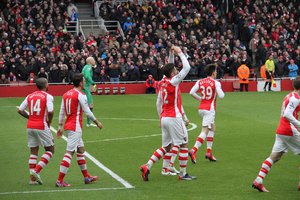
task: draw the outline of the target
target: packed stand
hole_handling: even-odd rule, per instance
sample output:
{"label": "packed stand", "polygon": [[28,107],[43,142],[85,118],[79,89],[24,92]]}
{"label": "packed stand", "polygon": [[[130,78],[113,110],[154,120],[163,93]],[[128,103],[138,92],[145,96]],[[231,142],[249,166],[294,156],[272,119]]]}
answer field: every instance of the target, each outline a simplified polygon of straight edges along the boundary
{"label": "packed stand", "polygon": [[76,49],[81,49],[80,37],[75,38],[74,36],[68,33],[65,27],[70,23],[78,19],[78,12],[76,6],[69,1],[62,1],[57,3],[57,1],[46,1],[9,0],[0,2],[0,71],[1,77],[5,76],[10,82],[22,81],[33,82],[36,77],[44,77],[48,78],[50,82],[57,82],[68,81],[68,76],[73,68],[73,63],[77,64],[78,60],[72,59]]}
{"label": "packed stand", "polygon": [[[119,20],[125,35],[125,39],[119,34],[102,36],[90,34],[84,42],[82,35],[74,36],[65,32],[62,25],[71,18],[65,14],[68,3],[60,4],[53,3],[53,10],[49,4],[44,8],[48,1],[42,1],[40,14],[31,15],[29,11],[21,16],[19,12],[13,11],[13,2],[7,11],[1,8],[2,26],[0,32],[2,36],[1,43],[3,53],[0,57],[0,67],[1,71],[1,56],[5,66],[7,75],[11,72],[16,75],[19,80],[26,80],[31,71],[36,76],[42,75],[49,77],[50,82],[68,82],[73,73],[81,70],[85,63],[85,58],[90,55],[94,56],[98,66],[94,70],[94,81],[100,82],[139,81],[145,81],[151,74],[156,81],[162,77],[160,67],[167,62],[169,48],[172,44],[180,46],[188,57],[192,68],[187,79],[192,79],[205,77],[204,66],[214,62],[218,64],[218,79],[227,76],[236,76],[238,67],[245,63],[250,69],[251,73],[250,77],[254,77],[266,60],[268,56],[272,51],[276,67],[275,76],[280,77],[290,76],[289,66],[294,60],[295,65],[300,66],[300,41],[299,37],[300,15],[300,2],[295,0],[275,1],[266,0],[244,1],[233,2],[233,0],[223,1],[195,0],[167,1],[157,0],[149,2],[143,1],[143,5],[138,5],[138,1],[119,4],[113,4],[107,1],[102,4],[99,9],[101,17],[105,20]],[[22,24],[15,27],[9,27],[7,21],[20,19]],[[183,66],[177,57],[175,61],[179,69]],[[25,4],[26,8],[39,6]],[[36,23],[34,29],[30,19]],[[40,25],[38,21],[43,21],[45,25]],[[26,37],[21,36],[27,31]],[[57,12],[61,13],[59,18]]]}

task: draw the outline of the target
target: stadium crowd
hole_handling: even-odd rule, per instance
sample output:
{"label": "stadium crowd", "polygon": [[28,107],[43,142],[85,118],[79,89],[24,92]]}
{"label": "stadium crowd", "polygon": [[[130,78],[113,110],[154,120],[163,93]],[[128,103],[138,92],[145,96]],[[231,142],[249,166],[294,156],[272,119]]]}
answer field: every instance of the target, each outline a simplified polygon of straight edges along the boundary
{"label": "stadium crowd", "polygon": [[[32,1],[20,0],[14,1],[8,0],[0,9],[0,36],[0,74],[5,74],[11,81],[16,80],[26,81],[32,77],[46,77],[51,82],[68,82],[74,73],[82,70],[87,56],[94,56],[98,66],[94,70],[94,81],[101,82],[135,81],[147,79],[150,74],[156,81],[162,77],[160,68],[167,60],[169,48],[172,44],[181,46],[188,57],[192,68],[187,79],[191,79],[205,77],[204,66],[214,62],[218,64],[218,78],[222,78],[226,75],[237,76],[237,68],[242,64],[246,64],[250,69],[252,78],[265,62],[269,54],[273,54],[275,65],[275,76],[280,77],[289,76],[289,66],[291,62],[300,67],[300,2],[296,0],[255,0],[235,1],[231,0],[223,1],[199,0],[159,0],[147,2],[143,1],[143,5],[138,5],[135,1],[121,4],[113,4],[109,1],[105,1],[99,8],[101,17],[107,20],[119,20],[125,34],[125,39],[119,33],[106,36],[90,34],[85,42],[82,35],[75,36],[65,30],[64,25],[74,19],[75,6],[69,1],[62,1],[58,3],[51,1]],[[176,58],[175,62],[178,69],[182,67],[181,59]]]}

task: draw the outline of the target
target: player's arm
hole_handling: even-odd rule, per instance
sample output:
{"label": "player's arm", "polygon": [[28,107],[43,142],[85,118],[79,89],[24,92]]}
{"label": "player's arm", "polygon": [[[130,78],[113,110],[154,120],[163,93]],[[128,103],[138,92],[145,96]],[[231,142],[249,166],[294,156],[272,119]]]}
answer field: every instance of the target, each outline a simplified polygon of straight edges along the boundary
{"label": "player's arm", "polygon": [[174,63],[175,59],[175,57],[173,51],[174,50],[170,50],[168,59],[168,63]]}
{"label": "player's arm", "polygon": [[299,105],[300,101],[300,100],[297,99],[293,97],[291,97],[289,103],[284,111],[283,116],[285,118],[292,124],[298,128],[300,128],[300,123],[293,115],[294,112],[298,105]]}
{"label": "player's arm", "polygon": [[202,97],[197,94],[197,93],[199,89],[199,79],[195,84],[190,91],[190,93],[189,94],[194,98],[199,101],[203,100],[202,99]]}
{"label": "player's arm", "polygon": [[17,112],[22,116],[27,119],[29,118],[29,115],[27,111],[25,110],[27,107],[28,106],[27,97],[26,97],[24,101],[23,101],[19,107],[18,111]]}
{"label": "player's arm", "polygon": [[216,86],[216,90],[219,98],[221,99],[225,97],[225,93],[223,91],[221,87],[221,83],[217,81],[215,82]]}
{"label": "player's arm", "polygon": [[60,110],[59,115],[59,127],[57,131],[57,138],[60,138],[62,136],[63,132],[63,122],[65,118],[65,111],[64,100],[62,99]]}
{"label": "player's arm", "polygon": [[159,91],[157,98],[156,105],[158,116],[160,117],[162,110],[163,101],[162,98],[161,91]]}
{"label": "player's arm", "polygon": [[54,114],[54,110],[53,101],[54,101],[53,96],[49,95],[47,95],[47,105],[46,103],[48,115],[47,116],[47,123],[50,128],[50,124],[51,125]]}
{"label": "player's arm", "polygon": [[179,84],[187,75],[189,73],[190,69],[191,68],[189,63],[186,57],[183,53],[180,48],[175,46],[176,47],[173,47],[174,50],[180,58],[182,62],[183,66],[183,69],[178,73],[180,74],[178,74],[171,79],[170,83],[175,86]]}
{"label": "player's arm", "polygon": [[183,106],[181,106],[182,112],[182,116],[186,126],[190,125],[189,124],[189,121],[186,114],[185,113]]}
{"label": "player's arm", "polygon": [[79,102],[83,110],[89,119],[90,119],[96,124],[99,129],[102,129],[103,127],[102,123],[98,121],[94,115],[91,111],[88,104],[87,99],[88,98],[84,95],[81,95],[77,98],[79,98]]}

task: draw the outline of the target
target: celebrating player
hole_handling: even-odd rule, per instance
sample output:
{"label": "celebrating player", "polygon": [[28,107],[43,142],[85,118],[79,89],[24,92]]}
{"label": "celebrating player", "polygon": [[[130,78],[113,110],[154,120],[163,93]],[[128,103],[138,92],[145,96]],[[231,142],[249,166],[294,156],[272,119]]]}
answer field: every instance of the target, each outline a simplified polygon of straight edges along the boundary
{"label": "celebrating player", "polygon": [[70,166],[71,160],[74,154],[75,150],[77,151],[77,162],[81,170],[84,177],[84,183],[87,184],[91,183],[97,180],[99,178],[96,176],[92,176],[88,174],[84,153],[85,152],[84,145],[82,138],[82,111],[84,111],[89,119],[95,123],[99,129],[103,128],[102,124],[98,121],[88,107],[87,98],[85,94],[82,91],[84,87],[84,79],[82,74],[74,74],[73,82],[74,88],[66,92],[63,96],[60,110],[59,119],[59,128],[57,132],[57,137],[60,138],[63,133],[62,129],[63,121],[66,115],[66,121],[64,127],[68,138],[66,152],[61,163],[60,168],[59,176],[55,186],[60,187],[68,187],[71,185],[65,182],[64,183],[64,178]]}
{"label": "celebrating player", "polygon": [[[43,78],[36,79],[36,85],[38,90],[28,95],[22,103],[19,108],[18,113],[24,117],[28,119],[27,126],[27,137],[28,147],[30,148],[31,154],[29,158],[29,162],[30,179],[29,184],[43,184],[40,175],[41,170],[47,165],[52,156],[54,152],[54,144],[53,137],[49,128],[52,121],[53,115],[53,96],[47,93],[48,87],[48,83],[47,79]],[[39,146],[44,146],[45,152],[37,165],[37,161]],[[28,106],[29,113],[25,110]]]}
{"label": "celebrating player", "polygon": [[[196,164],[196,152],[207,138],[207,151],[205,157],[211,161],[216,161],[216,159],[213,155],[211,151],[213,143],[214,136],[215,130],[215,123],[216,103],[216,99],[217,93],[219,98],[224,98],[224,92],[222,91],[220,82],[213,80],[217,77],[216,64],[208,64],[205,69],[208,77],[204,79],[198,80],[190,91],[190,95],[200,102],[199,109],[199,114],[203,119],[202,124],[202,128],[201,132],[196,140],[194,147],[189,151],[189,154],[193,163]],[[200,97],[197,93],[198,90],[200,93]]]}
{"label": "celebrating player", "polygon": [[[284,153],[286,153],[289,149],[295,154],[300,155],[300,133],[298,130],[300,127],[300,121],[298,121],[298,114],[300,110],[300,77],[297,77],[293,82],[294,91],[288,94],[284,99],[282,104],[280,121],[276,131],[276,136],[272,151],[270,155],[262,164],[262,166],[256,178],[253,182],[252,187],[256,189],[261,192],[270,192],[263,186],[263,181],[266,176],[270,170],[273,164],[280,160]],[[300,181],[299,179],[298,189],[300,192]]]}
{"label": "celebrating player", "polygon": [[[93,69],[91,68],[96,66],[96,64],[95,59],[92,57],[88,57],[86,60],[86,64],[83,69],[82,72],[84,76],[85,80],[84,90],[83,91],[86,95],[89,107],[92,113],[93,109],[93,100],[92,95],[90,90],[90,86],[92,83],[94,92],[95,92],[96,89],[96,85],[92,79],[93,73]],[[96,125],[92,123],[90,119],[87,116],[87,127],[94,126],[92,127],[96,127]]]}
{"label": "celebrating player", "polygon": [[158,94],[157,101],[157,111],[161,118],[162,138],[162,147],[156,150],[150,158],[147,163],[141,166],[140,169],[142,173],[142,177],[144,181],[148,181],[148,175],[150,174],[150,170],[153,164],[170,151],[172,144],[180,146],[179,160],[180,164],[180,169],[179,180],[192,180],[196,178],[196,177],[188,175],[186,171],[188,156],[188,136],[186,127],[182,118],[182,112],[183,114],[181,103],[182,102],[179,87],[180,82],[184,79],[190,70],[190,66],[186,57],[182,52],[180,48],[176,46],[172,46],[171,48],[180,58],[183,64],[183,68],[179,74],[175,67],[174,63],[169,63],[165,65],[162,69],[163,73],[165,76],[161,82],[160,90]]}

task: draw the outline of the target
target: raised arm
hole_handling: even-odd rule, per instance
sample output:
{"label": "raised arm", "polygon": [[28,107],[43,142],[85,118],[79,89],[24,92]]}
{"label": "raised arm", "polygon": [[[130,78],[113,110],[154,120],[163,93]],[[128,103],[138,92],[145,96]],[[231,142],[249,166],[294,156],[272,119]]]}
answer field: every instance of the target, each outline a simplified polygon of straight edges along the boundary
{"label": "raised arm", "polygon": [[174,63],[174,59],[175,61],[174,57],[175,57],[172,49],[169,54],[168,63]]}
{"label": "raised arm", "polygon": [[193,89],[191,89],[189,94],[194,98],[199,101],[201,101],[202,100],[201,95],[200,97],[197,93],[199,89],[199,79],[192,88]]}
{"label": "raised arm", "polygon": [[185,55],[184,55],[179,47],[175,47],[175,49],[174,49],[176,53],[177,53],[181,60],[183,65],[183,69],[178,73],[180,74],[178,74],[171,79],[170,83],[175,86],[179,84],[186,76],[189,73],[190,69],[191,68],[189,63]]}

